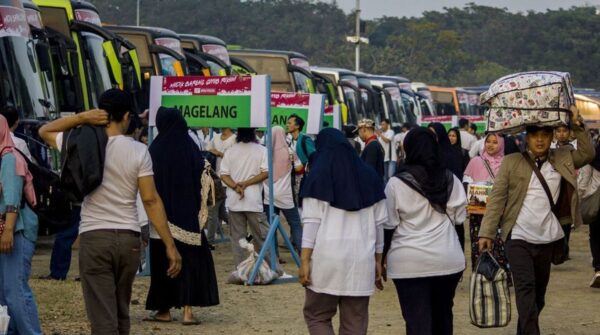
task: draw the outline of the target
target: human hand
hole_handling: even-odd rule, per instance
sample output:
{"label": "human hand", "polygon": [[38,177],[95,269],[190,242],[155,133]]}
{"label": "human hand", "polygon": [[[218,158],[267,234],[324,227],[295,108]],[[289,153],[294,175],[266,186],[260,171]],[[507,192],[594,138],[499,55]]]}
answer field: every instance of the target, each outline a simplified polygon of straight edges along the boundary
{"label": "human hand", "polygon": [[169,261],[169,267],[167,271],[167,275],[171,278],[174,278],[178,276],[181,270],[182,266],[182,260],[181,256],[176,248],[174,244],[170,245],[172,246],[166,248],[167,257]]}
{"label": "human hand", "polygon": [[97,109],[93,109],[77,114],[78,118],[79,117],[83,124],[96,125],[105,125],[109,123],[109,114],[105,110]]}
{"label": "human hand", "polygon": [[5,229],[0,237],[0,253],[9,254],[12,252],[14,240],[13,231],[10,229],[6,229],[5,227]]}
{"label": "human hand", "polygon": [[240,195],[240,200],[242,200],[243,199],[245,194],[244,193],[245,188],[241,186],[238,184],[236,185],[234,190]]}
{"label": "human hand", "polygon": [[493,240],[489,238],[484,237],[480,237],[478,241],[479,250],[480,252],[487,251],[491,250],[493,246]]}
{"label": "human hand", "polygon": [[383,276],[382,278],[383,271],[383,267],[381,263],[380,262],[376,262],[375,281],[375,285],[379,290],[383,290],[384,289],[383,282]]}
{"label": "human hand", "polygon": [[310,262],[308,261],[302,261],[299,271],[298,278],[301,285],[305,287],[309,286],[311,284],[310,271]]}

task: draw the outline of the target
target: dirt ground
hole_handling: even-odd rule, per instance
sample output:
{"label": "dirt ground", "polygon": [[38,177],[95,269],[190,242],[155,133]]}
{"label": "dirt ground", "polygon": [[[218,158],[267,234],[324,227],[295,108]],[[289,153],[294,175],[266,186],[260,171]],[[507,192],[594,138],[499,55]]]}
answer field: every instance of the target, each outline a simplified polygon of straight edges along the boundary
{"label": "dirt ground", "polygon": [[[150,279],[140,277],[135,282],[131,308],[132,334],[303,334],[307,334],[302,312],[304,289],[296,283],[249,287],[225,284],[226,279],[232,267],[229,243],[218,245],[214,255],[219,282],[220,306],[195,310],[195,314],[203,323],[198,326],[183,326],[178,322],[167,324],[148,323],[141,320],[148,314],[143,308]],[[571,261],[553,268],[546,307],[541,316],[542,333],[548,335],[600,335],[600,289],[592,289],[588,286],[592,273],[586,226],[572,233]],[[77,251],[75,250],[72,270],[66,282],[50,282],[37,279],[30,280],[37,300],[44,334],[52,335],[89,334],[80,284],[72,279],[77,275]],[[393,283],[387,282],[385,290],[375,294],[370,303],[370,315],[369,334],[404,334],[404,325]],[[468,310],[468,270],[456,293],[454,313],[455,335],[515,334],[516,313],[513,294],[513,319],[507,328],[482,330],[471,325]],[[33,261],[32,279],[47,274],[49,263],[52,238],[42,240]],[[284,267],[288,273],[296,274],[296,270],[289,254],[282,250],[282,256],[288,263]],[[181,311],[175,311],[173,315],[181,321]]]}

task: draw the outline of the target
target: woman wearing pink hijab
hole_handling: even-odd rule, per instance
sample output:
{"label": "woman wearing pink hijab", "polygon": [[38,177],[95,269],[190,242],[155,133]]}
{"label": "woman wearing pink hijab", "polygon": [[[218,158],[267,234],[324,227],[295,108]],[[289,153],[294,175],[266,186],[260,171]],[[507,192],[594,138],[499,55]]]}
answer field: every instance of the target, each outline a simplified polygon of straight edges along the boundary
{"label": "woman wearing pink hijab", "polygon": [[[499,170],[504,157],[504,139],[501,135],[493,134],[488,134],[485,139],[484,147],[480,150],[480,155],[471,159],[465,171],[463,179],[463,183],[468,184],[472,183],[493,185],[495,177]],[[483,215],[470,213],[469,220],[471,243],[472,252],[471,257],[473,270],[475,269],[479,255],[478,239],[479,231]],[[495,241],[492,254],[508,273],[506,257],[504,251],[504,245],[501,239],[498,235]]]}
{"label": "woman wearing pink hijab", "polygon": [[[273,150],[273,166],[274,198],[275,213],[280,214],[282,211],[291,229],[291,241],[297,251],[300,251],[302,239],[302,229],[300,215],[294,199],[292,188],[292,170],[294,166],[301,167],[302,165],[294,152],[289,147],[286,140],[285,130],[279,126],[275,126],[272,129],[273,142],[272,140]],[[270,197],[268,181],[264,181],[264,199],[265,211],[268,211],[268,206]]]}
{"label": "woman wearing pink hijab", "polygon": [[32,176],[22,155],[16,150],[10,135],[10,130],[5,116],[0,116],[0,216],[0,305],[8,306],[8,311],[10,318],[8,334],[42,334],[38,317],[36,303],[28,281],[31,270],[31,263],[35,248],[38,226],[38,218],[31,208],[36,205],[36,200],[32,180]]}

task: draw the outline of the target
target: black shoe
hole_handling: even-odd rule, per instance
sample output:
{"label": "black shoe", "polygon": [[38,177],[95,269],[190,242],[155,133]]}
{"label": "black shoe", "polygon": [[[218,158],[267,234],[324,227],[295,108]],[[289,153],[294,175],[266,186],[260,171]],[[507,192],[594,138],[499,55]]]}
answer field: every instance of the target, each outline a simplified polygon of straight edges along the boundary
{"label": "black shoe", "polygon": [[216,248],[214,244],[210,244],[208,245],[210,250],[212,251],[216,250]]}
{"label": "black shoe", "polygon": [[47,275],[45,276],[39,276],[38,279],[44,280],[48,280],[61,281],[65,279],[62,279],[56,278],[51,275]]}

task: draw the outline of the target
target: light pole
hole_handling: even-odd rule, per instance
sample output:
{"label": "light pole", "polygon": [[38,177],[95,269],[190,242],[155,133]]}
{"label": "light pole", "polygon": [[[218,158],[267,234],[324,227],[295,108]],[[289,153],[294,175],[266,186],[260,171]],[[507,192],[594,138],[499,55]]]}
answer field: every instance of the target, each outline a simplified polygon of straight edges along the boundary
{"label": "light pole", "polygon": [[360,72],[360,11],[361,13],[360,6],[360,0],[356,0],[356,32],[355,56],[355,66],[356,72]]}
{"label": "light pole", "polygon": [[136,11],[136,25],[139,26],[140,26],[140,4],[141,0],[137,0]]}
{"label": "light pole", "polygon": [[356,0],[356,10],[355,8],[356,16],[356,34],[352,36],[347,36],[346,39],[349,42],[355,44],[355,68],[356,72],[360,72],[360,43],[369,44],[369,39],[365,37],[361,37],[361,29],[360,12],[361,14],[360,5],[360,0]]}

